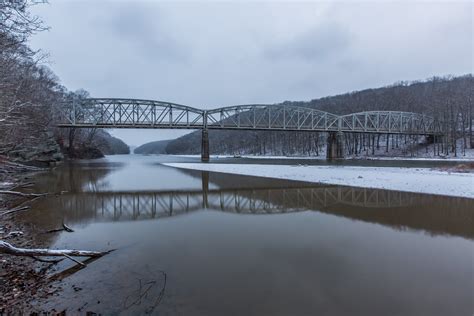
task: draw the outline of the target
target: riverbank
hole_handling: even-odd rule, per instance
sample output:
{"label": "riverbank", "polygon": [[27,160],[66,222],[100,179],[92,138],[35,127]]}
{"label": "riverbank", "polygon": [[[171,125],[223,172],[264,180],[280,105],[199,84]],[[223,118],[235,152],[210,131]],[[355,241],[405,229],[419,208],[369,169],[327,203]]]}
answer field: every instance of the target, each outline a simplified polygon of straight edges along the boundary
{"label": "riverbank", "polygon": [[[65,247],[58,249],[51,247],[52,242],[64,231],[71,233],[75,231],[65,223],[61,213],[49,217],[45,214],[43,226],[30,220],[25,220],[30,214],[38,211],[38,204],[43,203],[37,199],[55,199],[68,191],[55,190],[51,185],[40,185],[41,177],[52,173],[52,169],[42,169],[15,163],[3,157],[0,164],[0,315],[47,314],[55,315],[62,312],[55,310],[55,306],[43,308],[37,304],[38,300],[49,301],[54,296],[59,295],[63,287],[63,279],[79,271],[89,263],[111,252],[111,249],[104,251],[95,251],[71,249]],[[63,260],[70,260],[74,265],[58,265]],[[78,261],[75,257],[88,259]],[[38,177],[39,171],[44,173]]]}
{"label": "riverbank", "polygon": [[[44,263],[39,263],[31,258],[14,256],[5,254],[0,254],[0,314],[20,314],[20,311],[30,310],[29,301],[35,297],[45,297],[54,289],[44,286],[48,283],[43,268],[48,265]],[[0,194],[0,240],[10,243],[18,247],[25,248],[35,248],[44,246],[37,237],[38,232],[30,225],[20,224],[16,219],[17,212],[28,211],[28,204],[33,200],[27,197],[10,194]],[[0,190],[5,191],[20,190],[24,191],[33,185],[32,178],[36,173],[44,170],[39,168],[23,165],[6,160],[4,157],[0,157]]]}
{"label": "riverbank", "polygon": [[164,165],[178,168],[262,177],[327,184],[391,190],[459,197],[474,198],[474,173],[445,171],[426,168],[365,167],[343,166],[312,166],[300,165],[296,166],[261,164],[224,164],[202,163],[164,163]]}

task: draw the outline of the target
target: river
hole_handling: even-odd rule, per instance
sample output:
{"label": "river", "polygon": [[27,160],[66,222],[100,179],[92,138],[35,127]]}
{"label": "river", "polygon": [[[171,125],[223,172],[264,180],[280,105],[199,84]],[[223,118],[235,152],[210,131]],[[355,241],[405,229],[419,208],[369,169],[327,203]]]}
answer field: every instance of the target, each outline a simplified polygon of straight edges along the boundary
{"label": "river", "polygon": [[[127,155],[71,163],[37,176],[36,190],[59,193],[36,202],[31,210],[18,215],[19,220],[42,231],[60,227],[63,221],[76,231],[37,235],[52,248],[70,248],[96,250],[117,249],[63,279],[60,291],[47,299],[39,299],[34,303],[42,308],[84,313],[88,311],[106,314],[218,315],[471,315],[474,310],[474,200],[390,191],[331,186],[175,169],[159,164],[163,162],[197,162],[198,158]],[[402,165],[421,167],[423,163],[388,162],[389,166]],[[68,268],[74,264],[70,261],[58,265],[57,272]],[[255,160],[239,159],[239,163],[253,163]],[[222,164],[236,159],[219,159]],[[304,161],[292,163],[322,163]]]}

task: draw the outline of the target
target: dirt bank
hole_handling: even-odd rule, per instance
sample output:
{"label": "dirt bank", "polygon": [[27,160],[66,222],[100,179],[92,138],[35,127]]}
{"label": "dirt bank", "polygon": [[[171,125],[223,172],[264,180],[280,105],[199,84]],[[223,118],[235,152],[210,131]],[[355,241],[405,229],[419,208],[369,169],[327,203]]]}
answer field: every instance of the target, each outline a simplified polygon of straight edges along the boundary
{"label": "dirt bank", "polygon": [[[0,314],[22,314],[31,312],[30,300],[35,297],[47,297],[58,289],[48,282],[46,276],[46,268],[50,265],[36,261],[31,258],[0,254]],[[9,194],[0,194],[0,239],[18,247],[27,248],[34,248],[47,246],[41,243],[42,238],[35,238],[39,232],[32,225],[20,224],[16,219],[17,213],[28,211],[27,207],[35,197],[20,196]],[[34,174],[43,170],[41,169],[11,162],[4,157],[0,156],[0,191],[17,191],[28,192],[32,182]]]}

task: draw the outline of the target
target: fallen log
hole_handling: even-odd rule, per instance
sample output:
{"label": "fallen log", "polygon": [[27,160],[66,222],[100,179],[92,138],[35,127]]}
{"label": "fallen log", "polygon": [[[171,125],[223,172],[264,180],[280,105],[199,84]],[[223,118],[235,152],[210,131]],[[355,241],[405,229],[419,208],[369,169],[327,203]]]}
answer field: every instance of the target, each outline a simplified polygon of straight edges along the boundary
{"label": "fallen log", "polygon": [[55,264],[60,262],[66,258],[66,257],[59,259],[44,259],[37,257],[34,256],[30,257],[37,261],[45,263],[50,263]]}
{"label": "fallen log", "polygon": [[49,193],[39,193],[41,194],[33,193],[24,193],[16,191],[6,190],[0,190],[0,194],[8,195],[12,195],[24,197],[39,197],[47,195]]}
{"label": "fallen log", "polygon": [[30,183],[26,183],[20,184],[10,189],[10,190],[14,190],[20,188],[25,188],[34,186],[34,183],[32,182],[28,182]]}
{"label": "fallen log", "polygon": [[7,239],[16,237],[24,235],[25,234],[21,231],[12,231],[8,233],[5,237]]}
{"label": "fallen log", "polygon": [[9,210],[3,211],[5,212],[0,213],[0,217],[6,215],[17,212],[25,210],[30,209],[30,206],[24,206],[20,207],[17,207]]}
{"label": "fallen log", "polygon": [[111,252],[111,250],[103,252],[82,250],[74,250],[66,249],[62,250],[44,249],[36,249],[18,248],[6,242],[0,240],[0,253],[4,253],[19,256],[39,257],[44,256],[50,257],[57,256],[63,256],[80,257],[100,257]]}
{"label": "fallen log", "polygon": [[67,232],[74,232],[74,230],[65,224],[63,223],[62,225],[64,230]]}
{"label": "fallen log", "polygon": [[74,232],[74,230],[65,224],[63,222],[62,227],[63,228],[54,229],[46,231],[46,233],[52,233],[62,231],[70,232]]}

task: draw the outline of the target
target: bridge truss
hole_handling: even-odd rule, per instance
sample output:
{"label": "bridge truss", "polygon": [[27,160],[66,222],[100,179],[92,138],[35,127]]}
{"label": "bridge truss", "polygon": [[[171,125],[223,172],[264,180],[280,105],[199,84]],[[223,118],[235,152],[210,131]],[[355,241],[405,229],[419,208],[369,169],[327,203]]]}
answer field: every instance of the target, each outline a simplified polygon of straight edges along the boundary
{"label": "bridge truss", "polygon": [[204,111],[187,106],[166,102],[149,100],[108,98],[106,99],[85,99],[78,102],[72,102],[63,105],[62,110],[63,114],[59,127],[98,128],[177,128],[198,129],[203,127],[204,123]]}
{"label": "bridge truss", "polygon": [[59,127],[94,128],[155,128],[178,129],[216,129],[239,130],[307,131],[334,132],[379,133],[423,135],[431,135],[440,134],[440,125],[434,118],[418,113],[390,111],[372,111],[341,115],[334,114],[309,108],[286,105],[264,105],[260,104],[225,107],[211,110],[204,110],[168,102],[134,99],[125,99],[107,98],[103,99],[93,98],[65,104],[62,106]]}

